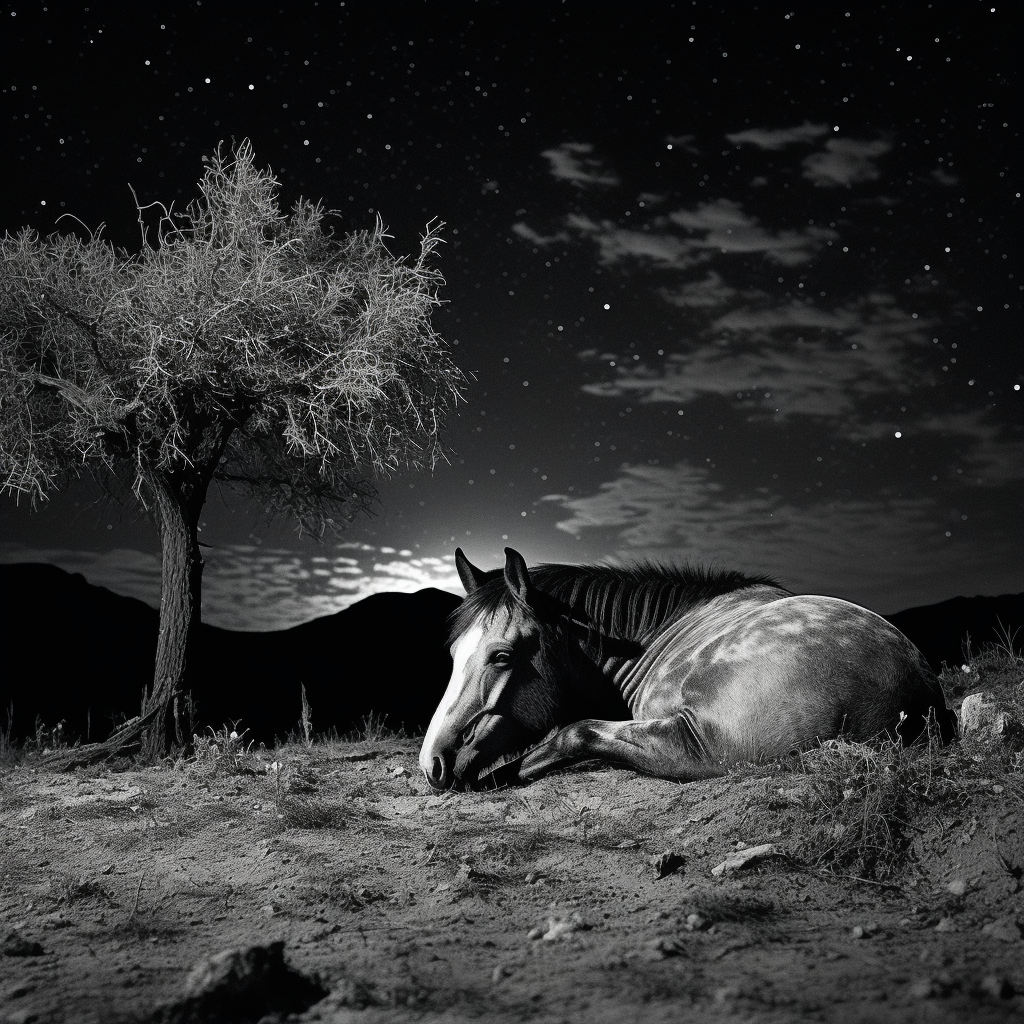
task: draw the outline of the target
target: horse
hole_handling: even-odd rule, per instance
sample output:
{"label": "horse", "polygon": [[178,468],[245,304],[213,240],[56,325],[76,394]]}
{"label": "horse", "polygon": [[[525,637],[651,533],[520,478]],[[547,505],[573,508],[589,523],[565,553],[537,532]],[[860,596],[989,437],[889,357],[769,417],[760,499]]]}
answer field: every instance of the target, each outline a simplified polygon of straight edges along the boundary
{"label": "horse", "polygon": [[904,744],[914,741],[933,721],[943,744],[956,738],[956,714],[947,707],[941,685],[918,649],[893,626],[870,610],[831,596],[796,595],[768,576],[697,567],[539,565],[529,570],[521,553],[506,547],[504,569],[485,571],[473,566],[459,547],[455,563],[467,595],[451,618],[452,677],[424,737],[418,761],[429,785],[436,790],[480,788],[532,781],[553,769],[590,759],[681,782],[724,776],[728,765],[773,759],[839,736],[862,741],[884,734]]}

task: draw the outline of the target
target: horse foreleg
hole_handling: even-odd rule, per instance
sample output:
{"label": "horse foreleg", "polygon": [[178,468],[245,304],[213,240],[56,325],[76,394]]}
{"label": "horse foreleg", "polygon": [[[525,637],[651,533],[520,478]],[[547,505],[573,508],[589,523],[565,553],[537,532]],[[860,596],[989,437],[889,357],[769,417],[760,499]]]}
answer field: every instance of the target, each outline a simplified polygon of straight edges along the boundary
{"label": "horse foreleg", "polygon": [[521,780],[532,780],[552,770],[585,760],[596,759],[653,776],[688,781],[721,776],[726,773],[711,760],[698,722],[691,712],[685,711],[670,718],[640,721],[617,721],[583,720],[563,728],[524,756],[519,769]]}

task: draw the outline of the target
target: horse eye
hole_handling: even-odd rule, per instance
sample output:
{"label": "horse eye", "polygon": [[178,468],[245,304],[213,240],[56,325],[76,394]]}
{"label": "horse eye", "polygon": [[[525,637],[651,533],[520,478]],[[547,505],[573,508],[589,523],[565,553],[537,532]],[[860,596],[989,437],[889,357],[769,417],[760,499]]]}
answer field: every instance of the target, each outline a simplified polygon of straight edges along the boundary
{"label": "horse eye", "polygon": [[505,665],[511,662],[511,652],[504,650],[497,650],[492,653],[490,657],[491,662],[495,664]]}

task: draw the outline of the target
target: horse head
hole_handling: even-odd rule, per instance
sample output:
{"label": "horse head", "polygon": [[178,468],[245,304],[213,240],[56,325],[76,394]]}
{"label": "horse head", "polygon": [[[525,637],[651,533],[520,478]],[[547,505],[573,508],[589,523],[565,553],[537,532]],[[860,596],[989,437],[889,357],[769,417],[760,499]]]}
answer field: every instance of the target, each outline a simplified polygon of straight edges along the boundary
{"label": "horse head", "polygon": [[534,587],[523,556],[507,547],[505,569],[486,572],[472,565],[459,548],[456,552],[456,565],[468,597],[456,615],[452,646],[453,672],[446,691],[430,723],[418,760],[429,784],[436,789],[471,788],[500,784],[516,778],[516,766],[524,754],[565,722],[573,687],[565,685],[578,675],[571,663],[573,646],[566,642],[570,627],[554,601]]}

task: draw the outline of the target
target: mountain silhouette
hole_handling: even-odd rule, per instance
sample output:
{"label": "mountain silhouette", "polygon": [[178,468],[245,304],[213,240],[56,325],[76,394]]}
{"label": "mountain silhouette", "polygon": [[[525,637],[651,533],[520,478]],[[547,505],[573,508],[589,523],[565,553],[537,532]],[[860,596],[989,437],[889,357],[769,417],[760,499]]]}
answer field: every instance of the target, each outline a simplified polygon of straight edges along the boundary
{"label": "mountain silhouette", "polygon": [[[344,610],[286,630],[257,633],[233,631],[202,625],[190,684],[197,728],[230,726],[248,730],[246,737],[269,743],[297,728],[301,714],[301,685],[305,685],[314,732],[345,732],[360,726],[366,715],[384,716],[388,726],[413,732],[425,730],[450,678],[451,662],[447,647],[447,619],[461,599],[433,588],[411,594],[385,593],[370,596]],[[119,722],[138,713],[143,689],[153,678],[159,612],[143,602],[88,583],[81,574],[71,574],[49,564],[0,564],[0,581],[7,609],[3,633],[3,676],[0,685],[0,728],[6,729],[11,706],[10,732],[18,740],[35,734],[37,716],[48,727],[64,721],[66,736],[92,741],[104,739]]]}
{"label": "mountain silhouette", "polygon": [[[245,738],[268,743],[298,729],[301,712],[301,684],[305,685],[314,731],[344,733],[360,726],[367,715],[383,716],[388,726],[418,733],[426,727],[451,674],[446,621],[461,599],[437,589],[372,595],[342,611],[286,630],[257,633],[231,631],[203,624],[190,685],[197,731],[227,725],[248,731]],[[143,689],[152,681],[159,613],[140,600],[121,596],[49,564],[0,564],[0,583],[7,607],[2,638],[3,672],[0,684],[0,727],[18,741],[35,734],[37,719],[49,728],[62,721],[68,739],[103,740],[119,722],[138,713]],[[1024,594],[955,599],[885,616],[919,647],[933,667],[962,664],[968,637],[971,650],[1000,639],[1000,624],[1011,633],[1024,625]]]}
{"label": "mountain silhouette", "polygon": [[952,666],[963,665],[968,653],[975,654],[984,646],[1003,642],[1007,634],[1012,637],[1015,631],[1024,627],[1024,593],[1016,595],[957,597],[932,605],[912,608],[885,617],[919,647],[935,671],[939,671],[943,663]]}

